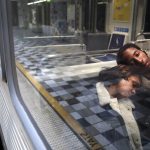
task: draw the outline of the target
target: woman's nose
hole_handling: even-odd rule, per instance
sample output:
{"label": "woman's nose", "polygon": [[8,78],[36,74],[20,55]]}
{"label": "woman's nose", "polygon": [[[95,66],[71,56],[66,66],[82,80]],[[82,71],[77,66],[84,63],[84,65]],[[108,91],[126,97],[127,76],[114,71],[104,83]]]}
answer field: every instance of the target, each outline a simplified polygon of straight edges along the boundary
{"label": "woman's nose", "polygon": [[137,90],[133,89],[131,90],[132,94],[135,94],[137,92],[135,91]]}

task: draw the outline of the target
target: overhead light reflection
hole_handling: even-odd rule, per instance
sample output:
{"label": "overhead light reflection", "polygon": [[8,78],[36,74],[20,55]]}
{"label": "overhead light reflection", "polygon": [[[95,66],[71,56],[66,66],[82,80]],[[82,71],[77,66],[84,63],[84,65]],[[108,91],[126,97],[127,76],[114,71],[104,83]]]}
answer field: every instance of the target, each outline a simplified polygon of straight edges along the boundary
{"label": "overhead light reflection", "polygon": [[38,1],[27,3],[27,5],[31,5],[40,3],[45,2],[50,2],[52,0],[38,0]]}

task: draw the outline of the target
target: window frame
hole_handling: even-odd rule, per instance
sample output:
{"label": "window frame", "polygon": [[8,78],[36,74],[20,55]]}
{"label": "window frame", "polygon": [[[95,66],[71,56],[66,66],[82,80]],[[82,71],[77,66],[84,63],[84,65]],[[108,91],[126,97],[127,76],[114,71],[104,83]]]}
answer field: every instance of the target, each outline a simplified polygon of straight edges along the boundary
{"label": "window frame", "polygon": [[2,80],[6,82],[7,80],[7,83],[10,95],[13,105],[20,120],[32,144],[35,149],[43,149],[41,150],[51,149],[50,145],[48,143],[40,130],[37,126],[36,123],[25,105],[21,96],[18,84],[17,77],[15,59],[14,50],[13,35],[11,17],[11,1],[9,0],[4,0],[6,1],[0,0],[0,32],[1,30],[0,39],[0,48],[1,60],[2,76]]}

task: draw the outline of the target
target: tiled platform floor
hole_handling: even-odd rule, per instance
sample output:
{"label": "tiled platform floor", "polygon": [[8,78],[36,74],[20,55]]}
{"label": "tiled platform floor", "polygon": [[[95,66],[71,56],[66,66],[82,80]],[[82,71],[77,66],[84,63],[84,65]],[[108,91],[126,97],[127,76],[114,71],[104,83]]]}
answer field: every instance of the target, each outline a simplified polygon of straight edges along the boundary
{"label": "tiled platform floor", "polygon": [[[16,52],[16,57],[19,62],[39,81],[50,94],[57,99],[62,106],[75,118],[88,133],[92,135],[99,143],[103,145],[105,150],[126,150],[131,149],[129,143],[125,127],[121,117],[108,106],[102,107],[99,105],[95,85],[97,78],[98,72],[102,69],[109,66],[110,67],[115,65],[115,62],[111,62],[87,64],[86,56],[84,54],[80,55],[76,54],[71,55],[64,56],[66,55],[61,56],[48,58],[48,51],[41,49],[35,48],[37,49],[27,49],[20,51]],[[135,117],[137,121],[140,128],[142,143],[145,150],[150,147],[150,95],[138,95],[133,97],[136,108],[134,111]],[[57,68],[52,68],[55,66]]]}

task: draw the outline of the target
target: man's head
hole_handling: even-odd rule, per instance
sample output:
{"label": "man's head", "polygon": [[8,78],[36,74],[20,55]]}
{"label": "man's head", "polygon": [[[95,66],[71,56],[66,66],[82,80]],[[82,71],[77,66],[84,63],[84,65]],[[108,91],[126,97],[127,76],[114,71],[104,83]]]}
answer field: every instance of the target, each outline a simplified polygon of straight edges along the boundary
{"label": "man's head", "polygon": [[141,50],[141,48],[136,45],[132,43],[128,43],[126,44],[122,47],[119,50],[117,56],[117,64],[133,65],[143,66],[147,68],[149,68],[150,66],[150,59],[146,53],[145,51]]}

